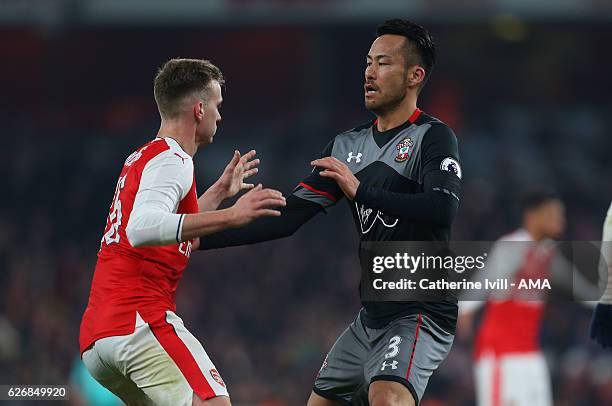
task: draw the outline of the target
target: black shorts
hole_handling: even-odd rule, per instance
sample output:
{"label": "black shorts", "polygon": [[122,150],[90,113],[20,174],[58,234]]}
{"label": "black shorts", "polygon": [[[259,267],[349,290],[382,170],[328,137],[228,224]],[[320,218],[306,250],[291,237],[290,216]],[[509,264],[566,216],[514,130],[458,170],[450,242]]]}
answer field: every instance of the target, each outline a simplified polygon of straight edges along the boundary
{"label": "black shorts", "polygon": [[406,386],[418,404],[423,395],[431,374],[447,356],[452,346],[454,335],[443,330],[429,318],[422,314],[400,318],[379,329],[369,328],[363,324],[360,312],[356,319],[339,337],[326,357],[315,382],[313,391],[323,397],[348,405],[368,405],[368,390],[371,383],[378,380],[398,382]]}

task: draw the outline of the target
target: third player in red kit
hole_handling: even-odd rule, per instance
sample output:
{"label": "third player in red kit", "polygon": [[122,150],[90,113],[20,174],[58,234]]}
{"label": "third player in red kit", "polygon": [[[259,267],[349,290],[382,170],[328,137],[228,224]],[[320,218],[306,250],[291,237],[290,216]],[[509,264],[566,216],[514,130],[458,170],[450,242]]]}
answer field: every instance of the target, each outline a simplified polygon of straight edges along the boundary
{"label": "third player in red kit", "polygon": [[[259,160],[254,160],[255,150],[241,156],[238,150],[217,182],[198,199],[192,158],[198,147],[210,144],[220,121],[221,87],[223,80],[220,70],[208,61],[189,59],[175,59],[166,63],[155,79],[155,98],[163,121],[157,137],[132,153],[125,161],[119,177],[102,239],[88,303],[80,327],[80,351],[84,362],[91,375],[128,404],[187,405],[197,404],[230,405],[226,385],[199,341],[189,332],[176,314],[175,296],[177,287],[191,253],[199,244],[199,237],[224,229],[242,226],[260,216],[277,216],[281,213],[274,209],[286,203],[280,192],[244,183],[244,179],[256,173]],[[237,194],[241,189],[252,189],[228,209],[216,210],[222,201]]]}

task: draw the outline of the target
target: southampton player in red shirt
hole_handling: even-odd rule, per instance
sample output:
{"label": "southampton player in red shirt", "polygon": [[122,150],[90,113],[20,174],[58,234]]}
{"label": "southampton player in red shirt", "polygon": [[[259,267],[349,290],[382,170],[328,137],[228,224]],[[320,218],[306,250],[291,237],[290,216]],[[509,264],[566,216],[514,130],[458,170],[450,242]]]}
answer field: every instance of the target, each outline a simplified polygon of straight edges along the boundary
{"label": "southampton player in red shirt", "polygon": [[[286,204],[280,192],[244,183],[244,179],[256,173],[259,160],[253,160],[255,150],[243,156],[237,151],[219,180],[201,196],[197,197],[192,157],[200,146],[211,144],[221,117],[218,110],[222,101],[221,88],[223,77],[219,69],[208,61],[191,59],[172,59],[164,65],[155,79],[154,92],[161,118],[161,126],[156,138],[138,149],[127,158],[120,173],[100,247],[88,304],[82,319],[80,331],[80,351],[85,365],[93,377],[128,404],[187,405],[230,405],[229,396],[224,382],[199,341],[191,335],[175,312],[175,292],[192,251],[199,246],[199,237],[225,229],[243,226],[258,217],[281,215],[277,208]],[[216,210],[222,201],[237,194],[240,190],[253,188],[229,208]]]}

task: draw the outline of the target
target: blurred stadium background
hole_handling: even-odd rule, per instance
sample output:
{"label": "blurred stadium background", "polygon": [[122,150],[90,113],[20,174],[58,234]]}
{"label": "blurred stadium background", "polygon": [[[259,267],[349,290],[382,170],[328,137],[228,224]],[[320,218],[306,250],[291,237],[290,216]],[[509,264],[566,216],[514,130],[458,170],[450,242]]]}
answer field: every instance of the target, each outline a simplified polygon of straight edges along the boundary
{"label": "blurred stadium background", "polygon": [[[447,122],[458,134],[463,165],[463,198],[452,236],[457,240],[492,240],[518,226],[517,197],[528,186],[545,184],[559,189],[567,206],[568,225],[565,240],[600,240],[601,225],[612,195],[612,85],[610,44],[612,40],[612,3],[605,0],[350,1],[234,0],[0,0],[0,91],[3,140],[0,162],[5,181],[0,216],[0,378],[1,384],[73,384],[76,388],[71,404],[87,404],[88,390],[78,363],[78,324],[87,299],[96,254],[120,165],[129,152],[155,135],[159,123],[152,93],[152,80],[159,65],[175,56],[208,58],[223,69],[227,79],[222,123],[213,145],[196,156],[200,193],[216,179],[235,148],[245,151],[254,147],[262,159],[259,181],[288,193],[309,170],[309,163],[336,133],[371,119],[363,107],[363,63],[377,24],[390,17],[410,18],[428,27],[437,41],[439,62],[421,98],[420,107]],[[200,338],[228,384],[235,405],[279,406],[304,404],[325,353],[359,308],[356,233],[345,206],[318,217],[288,240],[194,255],[178,292],[178,311],[191,331]],[[612,405],[612,357],[588,342],[587,333],[590,311],[571,304],[555,304],[549,306],[541,339],[551,368],[556,405]],[[473,405],[470,338],[458,338],[450,356],[431,381],[422,406]]]}

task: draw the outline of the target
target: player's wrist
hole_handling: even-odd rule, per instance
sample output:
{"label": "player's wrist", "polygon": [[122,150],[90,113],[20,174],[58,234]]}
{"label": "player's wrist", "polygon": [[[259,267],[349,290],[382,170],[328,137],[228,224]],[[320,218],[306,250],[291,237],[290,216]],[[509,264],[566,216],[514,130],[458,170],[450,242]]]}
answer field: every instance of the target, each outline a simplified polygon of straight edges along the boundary
{"label": "player's wrist", "polygon": [[223,200],[232,196],[230,196],[229,186],[224,185],[224,184],[219,181],[218,181],[211,187],[213,187],[216,194]]}
{"label": "player's wrist", "polygon": [[355,179],[353,184],[351,188],[347,197],[351,200],[355,200],[357,195],[357,191],[358,191],[360,185],[360,181],[356,179]]}
{"label": "player's wrist", "polygon": [[210,196],[211,200],[216,203],[219,204],[229,197],[229,191],[218,181],[217,181],[209,188]]}
{"label": "player's wrist", "polygon": [[227,220],[228,228],[237,228],[241,226],[242,224],[242,217],[240,214],[240,209],[234,205],[227,209],[226,208],[228,221]]}

